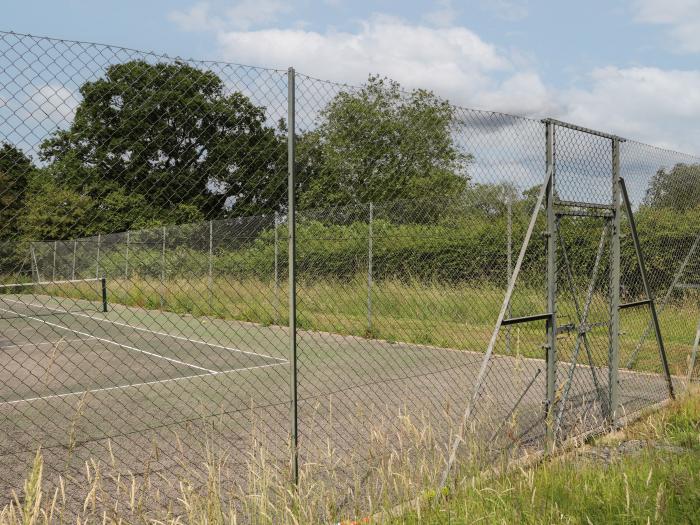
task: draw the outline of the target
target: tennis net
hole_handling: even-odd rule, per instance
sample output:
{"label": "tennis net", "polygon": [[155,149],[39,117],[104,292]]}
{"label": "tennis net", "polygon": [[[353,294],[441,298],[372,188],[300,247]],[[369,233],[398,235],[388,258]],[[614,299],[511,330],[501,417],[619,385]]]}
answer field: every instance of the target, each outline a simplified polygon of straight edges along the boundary
{"label": "tennis net", "polygon": [[26,318],[67,314],[79,312],[106,312],[108,308],[107,301],[107,287],[105,278],[36,282],[0,284],[0,319]]}

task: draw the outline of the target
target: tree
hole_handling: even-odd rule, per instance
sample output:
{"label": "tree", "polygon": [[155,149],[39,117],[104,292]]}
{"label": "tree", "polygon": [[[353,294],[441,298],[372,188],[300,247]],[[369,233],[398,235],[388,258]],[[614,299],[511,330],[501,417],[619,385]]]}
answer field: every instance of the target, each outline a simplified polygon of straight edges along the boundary
{"label": "tree", "polygon": [[7,240],[17,236],[17,227],[31,173],[34,169],[31,159],[15,146],[4,143],[0,148],[0,240]]}
{"label": "tree", "polygon": [[104,78],[85,83],[80,90],[82,99],[70,129],[57,132],[42,144],[41,158],[50,163],[56,185],[95,200],[99,211],[109,214],[113,205],[126,204],[123,224],[111,223],[112,228],[125,229],[139,222],[156,220],[166,222],[181,212],[183,204],[188,207],[187,217],[195,209],[199,218],[213,218],[226,215],[232,206],[236,214],[254,214],[275,209],[283,202],[286,153],[278,132],[267,124],[264,108],[256,106],[241,92],[226,94],[224,82],[214,73],[200,70],[183,63],[153,64],[138,60],[108,67]]}
{"label": "tree", "polygon": [[696,207],[700,202],[700,164],[687,164],[679,163],[669,170],[662,168],[658,170],[652,179],[644,200],[644,205],[659,208],[668,208],[683,212]]}
{"label": "tree", "polygon": [[468,181],[467,166],[471,157],[460,151],[454,140],[450,127],[454,120],[454,109],[447,102],[424,90],[415,90],[405,95],[397,82],[371,76],[367,83],[357,91],[340,92],[321,112],[318,127],[300,136],[298,141],[300,204],[302,208],[374,202],[379,203],[402,199],[419,199],[427,201],[458,196],[464,192]]}
{"label": "tree", "polygon": [[35,168],[30,158],[19,149],[12,145],[4,143],[0,148],[0,267],[5,271],[14,267],[18,264],[17,255],[17,247],[19,243],[19,228],[28,186],[31,175]]}

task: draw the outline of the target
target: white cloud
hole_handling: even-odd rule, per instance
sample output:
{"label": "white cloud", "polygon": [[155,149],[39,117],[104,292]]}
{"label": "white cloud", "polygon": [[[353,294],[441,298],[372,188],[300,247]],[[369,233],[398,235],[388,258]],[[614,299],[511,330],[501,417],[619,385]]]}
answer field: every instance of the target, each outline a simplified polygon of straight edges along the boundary
{"label": "white cloud", "polygon": [[657,145],[699,153],[700,129],[697,124],[700,120],[700,71],[665,70],[651,67],[623,68],[608,67],[594,70],[590,76],[591,87],[587,89],[576,89],[565,91],[559,95],[566,107],[561,116],[578,124],[612,131],[623,136],[650,142]]}
{"label": "white cloud", "polygon": [[[261,64],[282,68],[293,64],[300,72],[341,82],[362,83],[370,73],[377,73],[391,77],[409,88],[421,87],[431,89],[457,103],[466,104],[478,104],[482,93],[493,90],[500,91],[502,95],[499,101],[506,101],[507,95],[502,91],[510,86],[523,86],[517,79],[501,83],[495,78],[514,73],[512,63],[506,55],[471,31],[462,27],[436,28],[410,24],[399,19],[385,16],[377,16],[361,23],[356,32],[338,32],[330,30],[323,32],[288,29],[271,29],[252,31],[225,31],[218,34],[224,57],[229,60],[246,63]],[[512,101],[507,101],[508,109],[513,107]]]}
{"label": "white cloud", "polygon": [[[530,62],[522,62],[515,51],[504,51],[463,26],[437,27],[412,23],[390,16],[377,15],[358,23],[356,30],[340,32],[329,29],[319,31],[289,28],[272,28],[252,30],[219,28],[216,32],[223,58],[229,61],[284,69],[291,65],[300,72],[314,77],[353,84],[364,83],[369,73],[377,73],[397,80],[406,88],[427,88],[459,105],[535,117],[552,116],[590,127],[676,149],[698,152],[700,138],[700,69],[686,71],[644,67],[631,68],[607,67],[594,70],[573,89],[556,89],[545,82]],[[302,110],[312,112],[325,102],[334,90],[322,88],[306,95]]]}
{"label": "white cloud", "polygon": [[281,15],[290,12],[292,7],[289,2],[277,0],[243,0],[238,2],[226,12],[228,22],[235,28],[244,29],[274,21]]}
{"label": "white cloud", "polygon": [[281,15],[291,11],[291,5],[281,0],[239,0],[225,10],[221,16],[212,15],[209,3],[201,2],[184,11],[173,11],[168,14],[168,18],[175,23],[182,29],[188,31],[199,31],[222,30],[226,28],[232,28],[240,30],[245,30],[275,21]]}
{"label": "white cloud", "polygon": [[79,97],[64,86],[52,85],[45,85],[36,88],[29,94],[29,98],[24,103],[22,109],[25,118],[40,123],[46,127],[53,127],[57,124],[62,125],[69,123],[72,121],[79,102]]}
{"label": "white cloud", "polygon": [[668,26],[670,35],[673,41],[674,47],[677,51],[693,53],[700,53],[700,0],[634,0],[632,5],[636,21],[643,23]]}
{"label": "white cloud", "polygon": [[168,19],[175,23],[182,30],[191,32],[217,30],[221,28],[221,23],[220,19],[211,16],[210,11],[210,6],[206,3],[197,3],[190,8],[184,11],[173,11],[168,14]]}
{"label": "white cloud", "polygon": [[436,3],[438,8],[436,10],[426,13],[423,17],[428,23],[440,27],[446,27],[454,25],[458,13],[454,7],[451,0],[438,0]]}

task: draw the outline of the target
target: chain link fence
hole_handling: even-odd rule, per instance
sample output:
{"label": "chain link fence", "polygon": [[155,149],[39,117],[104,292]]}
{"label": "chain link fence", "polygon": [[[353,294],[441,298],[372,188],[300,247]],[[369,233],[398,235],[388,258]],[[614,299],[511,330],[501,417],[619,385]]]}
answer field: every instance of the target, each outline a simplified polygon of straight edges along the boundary
{"label": "chain link fence", "polygon": [[173,494],[185,473],[201,473],[206,460],[225,457],[224,484],[256,485],[250,465],[270,462],[292,483],[317,483],[332,494],[333,505],[318,511],[319,520],[369,511],[372,501],[398,501],[494,461],[515,459],[609,427],[672,396],[699,375],[700,159],[557,121],[541,121],[456,107],[427,90],[404,91],[391,80],[371,76],[362,87],[336,84],[295,73],[222,63],[185,60],[109,46],[0,33],[0,442],[2,494],[18,490],[40,447],[47,481],[72,480],[77,508],[82,504],[86,464],[104,464],[141,478],[158,472],[159,492]]}

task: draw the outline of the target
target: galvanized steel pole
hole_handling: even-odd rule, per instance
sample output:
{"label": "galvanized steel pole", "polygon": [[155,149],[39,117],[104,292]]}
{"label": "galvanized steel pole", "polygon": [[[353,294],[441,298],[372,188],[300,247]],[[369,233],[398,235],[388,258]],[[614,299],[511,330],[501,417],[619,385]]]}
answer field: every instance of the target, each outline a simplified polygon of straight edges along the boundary
{"label": "galvanized steel pole", "polygon": [[551,314],[547,322],[546,365],[546,448],[547,452],[551,452],[555,444],[555,417],[556,375],[557,291],[557,248],[556,239],[557,219],[554,208],[555,186],[556,179],[554,150],[555,144],[555,125],[551,122],[546,122],[546,165],[551,175],[546,193],[547,245],[547,310]]}
{"label": "galvanized steel pole", "polygon": [[99,272],[100,268],[99,264],[100,254],[101,238],[101,234],[98,234],[97,246],[96,259],[96,278],[99,278]]}
{"label": "galvanized steel pole", "polygon": [[367,283],[368,287],[367,292],[367,331],[368,335],[371,335],[372,329],[372,285],[373,263],[373,205],[370,201],[369,206],[368,239],[368,270]]}
{"label": "galvanized steel pole", "polygon": [[609,339],[610,338],[608,362],[609,374],[609,394],[608,421],[612,426],[617,418],[619,399],[619,370],[620,302],[620,280],[621,276],[620,263],[621,254],[620,241],[621,209],[620,178],[620,139],[612,138],[612,186],[613,208],[610,262],[610,314],[611,318]]}
{"label": "galvanized steel pole", "polygon": [[279,323],[280,311],[279,284],[279,245],[278,247],[279,237],[278,228],[279,216],[277,211],[275,211],[274,216],[274,295],[275,323]]}
{"label": "galvanized steel pole", "polygon": [[297,369],[296,314],[296,249],[295,226],[295,113],[295,71],[291,66],[288,70],[288,204],[288,248],[289,314],[289,352],[290,374],[290,431],[292,458],[292,475],[295,485],[299,480],[298,444]]}

